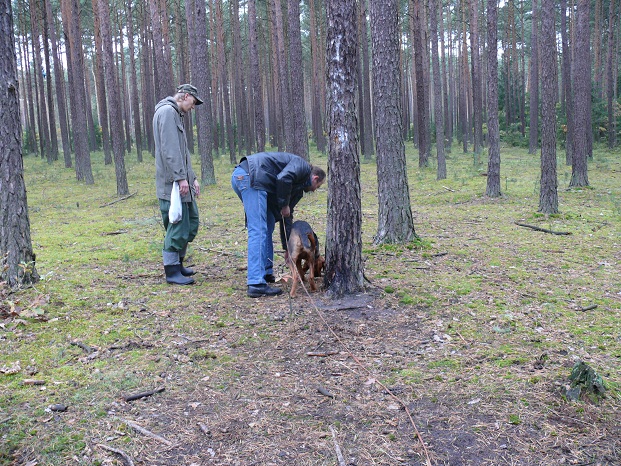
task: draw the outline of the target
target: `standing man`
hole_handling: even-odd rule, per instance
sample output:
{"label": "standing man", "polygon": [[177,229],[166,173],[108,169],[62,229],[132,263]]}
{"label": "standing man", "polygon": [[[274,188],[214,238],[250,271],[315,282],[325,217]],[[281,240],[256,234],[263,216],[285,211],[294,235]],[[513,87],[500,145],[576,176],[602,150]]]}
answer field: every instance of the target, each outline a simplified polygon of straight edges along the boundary
{"label": "standing man", "polygon": [[[153,121],[153,128],[155,147],[156,175],[156,190],[164,226],[166,232],[162,254],[167,283],[185,285],[195,283],[191,276],[196,272],[182,265],[187,249],[187,244],[193,240],[197,233],[199,222],[199,216],[196,201],[200,193],[200,187],[191,164],[191,158],[184,129],[183,117],[197,105],[201,105],[203,101],[199,96],[196,88],[188,83],[178,86],[176,95],[165,98],[156,105]],[[182,219],[174,224],[169,222],[168,212],[170,207],[171,191],[174,182],[178,182],[182,205]]]}
{"label": "standing man", "polygon": [[326,174],[322,168],[311,165],[298,155],[282,152],[262,152],[242,158],[232,175],[232,187],[244,205],[248,232],[248,252],[247,295],[251,297],[274,296],[283,293],[280,288],[267,285],[275,281],[273,273],[273,247],[272,236],[276,220],[284,218],[286,233],[281,230],[281,240],[286,250],[286,238],[291,229],[293,210],[305,192],[312,192],[321,186],[325,180]]}

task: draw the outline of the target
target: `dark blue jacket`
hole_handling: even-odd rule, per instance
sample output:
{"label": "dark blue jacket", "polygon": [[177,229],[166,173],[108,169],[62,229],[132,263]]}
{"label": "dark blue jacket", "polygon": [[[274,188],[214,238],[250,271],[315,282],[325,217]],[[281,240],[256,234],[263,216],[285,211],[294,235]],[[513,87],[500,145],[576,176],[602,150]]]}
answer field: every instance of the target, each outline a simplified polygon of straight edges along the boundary
{"label": "dark blue jacket", "polygon": [[[309,186],[311,182],[311,176],[312,166],[304,159],[294,154],[283,152],[261,152],[242,158],[241,161],[247,160],[249,172],[250,186],[254,189],[268,192],[268,207],[277,221],[281,219],[281,208],[288,205],[292,215],[285,219],[286,234],[290,233],[294,208],[302,197],[304,192],[304,187]],[[281,227],[281,240],[285,246],[284,235]]]}

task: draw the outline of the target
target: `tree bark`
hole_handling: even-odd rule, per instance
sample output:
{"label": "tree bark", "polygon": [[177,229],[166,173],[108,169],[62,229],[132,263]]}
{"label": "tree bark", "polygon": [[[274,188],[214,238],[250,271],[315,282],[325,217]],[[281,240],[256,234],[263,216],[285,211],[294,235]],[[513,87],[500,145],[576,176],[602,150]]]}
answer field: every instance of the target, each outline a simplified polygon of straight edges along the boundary
{"label": "tree bark", "polygon": [[231,109],[228,78],[227,67],[227,62],[225,48],[226,38],[224,30],[224,24],[222,0],[216,0],[216,24],[218,40],[217,45],[218,62],[220,79],[220,90],[223,100],[224,114],[227,138],[227,143],[229,151],[229,159],[231,164],[237,164],[237,159],[235,153],[235,144],[233,127],[231,113]]}
{"label": "tree bark", "polygon": [[481,67],[479,47],[478,9],[478,0],[469,0],[470,14],[470,34],[472,65],[472,80],[473,116],[474,129],[473,134],[473,144],[475,153],[480,154],[483,142],[483,134],[482,129],[483,113],[481,83]]}
{"label": "tree bark", "polygon": [[359,20],[360,32],[361,58],[359,68],[362,72],[361,80],[359,84],[362,97],[360,100],[360,113],[362,117],[360,121],[362,154],[365,160],[370,160],[375,153],[373,136],[374,134],[374,129],[371,108],[371,99],[369,74],[369,46],[367,28],[367,0],[362,0],[360,3],[360,22]]}
{"label": "tree bark", "polygon": [[487,34],[488,58],[487,93],[488,133],[489,148],[486,195],[490,197],[499,197],[501,194],[500,171],[501,160],[500,155],[499,132],[498,99],[498,63],[497,50],[498,10],[498,0],[487,0]]}
{"label": "tree bark", "polygon": [[613,104],[614,100],[615,76],[613,73],[614,65],[614,55],[615,37],[614,33],[615,13],[615,1],[610,0],[609,6],[608,25],[608,44],[606,64],[607,86],[606,92],[607,98],[608,133],[608,148],[613,149],[616,144],[616,121],[614,113],[614,108]]}
{"label": "tree bark", "polygon": [[425,70],[425,64],[427,60],[426,45],[424,38],[424,9],[423,0],[410,0],[410,4],[414,21],[413,44],[416,75],[418,124],[419,167],[427,167],[429,163],[430,143],[429,108],[428,90],[426,81]]}
{"label": "tree bark", "polygon": [[300,0],[288,0],[288,19],[290,78],[291,102],[291,115],[294,126],[294,130],[293,145],[291,151],[304,159],[309,160],[309,153],[304,94],[304,82],[302,48],[300,18]]}
{"label": "tree bark", "polygon": [[378,229],[374,240],[374,244],[389,243],[404,243],[410,241],[416,237],[410,203],[405,150],[401,125],[401,83],[399,35],[398,0],[372,0],[370,8],[373,66],[373,106],[375,114],[376,130],[378,193]]}
{"label": "tree bark", "polygon": [[329,164],[330,182],[328,188],[328,209],[326,235],[326,272],[324,284],[329,292],[334,296],[358,292],[363,288],[363,271],[361,226],[362,222],[361,205],[360,169],[358,139],[358,128],[356,117],[357,84],[356,79],[357,56],[356,11],[355,0],[332,0],[327,3],[327,42],[326,51],[328,100]]}
{"label": "tree bark", "polygon": [[538,138],[539,94],[539,56],[538,33],[538,11],[537,0],[533,0],[532,13],[531,53],[530,61],[529,84],[530,107],[529,118],[529,154],[533,154],[537,152],[538,146]]}
{"label": "tree bark", "polygon": [[134,133],[136,145],[137,157],[138,162],[143,162],[142,151],[143,147],[140,112],[138,87],[137,82],[137,67],[135,55],[134,39],[133,16],[131,5],[131,2],[126,2],[126,9],[127,38],[128,44],[130,61],[131,99],[131,103],[134,127]]}
{"label": "tree bark", "polygon": [[21,122],[19,112],[18,78],[13,29],[13,21],[11,0],[0,0],[0,280],[5,281],[12,288],[37,282],[39,278],[35,265],[35,255],[32,248],[26,190],[23,173]]}
{"label": "tree bark", "polygon": [[541,69],[542,104],[541,165],[540,192],[539,212],[550,214],[558,214],[557,172],[556,165],[556,103],[557,97],[556,74],[557,64],[555,34],[555,0],[542,0],[541,7]]}
{"label": "tree bark", "polygon": [[117,195],[121,196],[129,194],[128,185],[124,161],[125,151],[123,138],[124,134],[121,101],[120,97],[121,93],[118,83],[116,65],[114,60],[114,56],[110,23],[110,12],[108,4],[105,0],[92,0],[97,5],[97,9],[100,19],[100,26],[103,51],[102,55],[107,88],[110,101],[110,134],[114,159],[116,180],[117,182]]}
{"label": "tree bark", "polygon": [[256,148],[259,153],[265,151],[265,142],[266,132],[264,114],[262,78],[259,61],[259,42],[257,22],[256,0],[249,0],[248,3],[249,51],[251,67],[252,105],[254,112],[254,131]]}
{"label": "tree bark", "polygon": [[198,132],[198,148],[201,159],[201,184],[206,185],[212,185],[216,183],[213,159],[212,129],[213,121],[210,85],[211,76],[207,43],[207,15],[205,3],[201,1],[186,0],[186,19],[188,26],[188,34],[191,58],[191,69],[192,81],[199,91],[205,102],[195,109]]}
{"label": "tree bark", "polygon": [[106,85],[103,60],[103,50],[101,29],[100,16],[98,9],[97,0],[92,0],[92,6],[94,13],[94,40],[95,47],[94,54],[94,69],[96,93],[99,122],[101,131],[105,165],[112,164],[112,158],[110,132],[108,121],[109,114],[108,111]]}
{"label": "tree bark", "polygon": [[434,106],[436,133],[437,172],[437,179],[442,180],[447,178],[445,151],[444,142],[445,142],[444,127],[444,114],[442,92],[442,78],[440,72],[440,65],[438,49],[439,42],[438,39],[437,16],[440,11],[437,0],[431,0],[429,9],[430,17],[431,48],[432,56],[432,63],[434,83],[433,89],[434,91]]}
{"label": "tree bark", "polygon": [[86,91],[83,59],[84,55],[81,38],[80,17],[79,4],[77,0],[62,0],[63,10],[63,21],[66,25],[68,30],[68,51],[70,67],[69,71],[71,88],[70,97],[73,102],[71,106],[73,135],[74,139],[75,159],[76,177],[78,181],[84,181],[87,185],[94,184],[94,180],[92,172],[88,137]]}
{"label": "tree bark", "polygon": [[566,165],[571,165],[573,157],[573,139],[574,133],[573,98],[571,78],[571,50],[569,45],[566,16],[567,16],[567,5],[566,0],[561,0],[561,28],[562,50],[563,59],[562,62],[562,79],[564,94],[564,106],[567,125],[565,130],[566,140],[565,138]]}
{"label": "tree bark", "polygon": [[580,187],[589,186],[587,161],[589,153],[588,148],[588,134],[591,130],[589,116],[591,93],[591,60],[589,44],[589,12],[590,0],[578,0],[576,22],[575,26],[574,57],[572,61],[572,79],[574,102],[573,110],[574,116],[574,127],[572,173],[569,187]]}

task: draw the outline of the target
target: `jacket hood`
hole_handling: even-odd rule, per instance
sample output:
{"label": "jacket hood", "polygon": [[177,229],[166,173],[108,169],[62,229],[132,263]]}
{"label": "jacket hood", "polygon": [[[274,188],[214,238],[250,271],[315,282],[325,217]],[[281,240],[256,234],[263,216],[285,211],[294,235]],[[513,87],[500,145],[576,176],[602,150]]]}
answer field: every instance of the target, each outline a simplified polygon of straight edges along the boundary
{"label": "jacket hood", "polygon": [[155,110],[156,111],[162,107],[168,105],[172,106],[177,112],[179,112],[179,108],[177,104],[177,103],[173,97],[169,96],[157,103]]}

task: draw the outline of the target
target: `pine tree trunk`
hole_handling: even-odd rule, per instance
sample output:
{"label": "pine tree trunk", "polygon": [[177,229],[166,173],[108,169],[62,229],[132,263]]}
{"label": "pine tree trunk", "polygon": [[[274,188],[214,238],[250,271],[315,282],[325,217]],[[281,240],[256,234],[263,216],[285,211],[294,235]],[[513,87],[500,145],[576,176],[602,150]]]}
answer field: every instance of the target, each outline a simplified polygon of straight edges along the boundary
{"label": "pine tree trunk", "polygon": [[186,19],[188,26],[188,35],[191,60],[191,69],[192,81],[199,91],[205,102],[195,109],[197,124],[198,148],[201,160],[201,184],[206,185],[212,185],[216,183],[215,173],[213,161],[212,129],[213,119],[210,84],[211,79],[210,74],[209,54],[207,46],[207,34],[206,30],[207,20],[206,7],[204,1],[186,0]]}
{"label": "pine tree trunk", "polygon": [[143,158],[142,154],[143,146],[139,100],[137,80],[137,67],[135,55],[134,40],[133,15],[131,6],[131,2],[126,2],[126,17],[127,39],[129,50],[130,63],[131,99],[131,104],[134,127],[134,133],[136,145],[137,157],[138,162],[142,162]]}
{"label": "pine tree trunk", "polygon": [[291,101],[291,115],[294,125],[294,134],[292,152],[307,160],[309,159],[309,152],[304,95],[304,81],[300,17],[300,0],[288,0],[288,20],[290,79]]}
{"label": "pine tree trunk", "polygon": [[555,0],[542,0],[541,7],[541,76],[542,98],[541,167],[539,212],[547,214],[558,214],[558,204],[556,158],[556,103],[557,97],[556,74],[557,64],[555,34]]}
{"label": "pine tree trunk", "polygon": [[574,122],[573,111],[573,98],[571,78],[571,53],[569,45],[566,16],[567,14],[567,7],[566,0],[561,0],[561,28],[562,50],[563,57],[562,64],[562,80],[565,99],[564,101],[565,115],[567,124],[565,131],[566,138],[565,142],[566,160],[566,165],[571,165],[573,156],[573,142],[574,130],[573,126]]}
{"label": "pine tree trunk", "polygon": [[472,75],[473,121],[474,125],[473,138],[474,153],[480,154],[483,142],[483,134],[482,130],[483,112],[481,90],[481,67],[479,47],[478,9],[478,0],[469,0],[470,14],[470,35],[472,63]]}
{"label": "pine tree trunk", "polygon": [[[52,78],[50,59],[49,42],[50,44],[48,21],[46,11],[42,10],[41,14],[43,25],[43,42],[45,69],[47,104],[49,119],[50,145],[50,159],[54,161],[58,160],[58,140],[56,126],[55,108],[54,104]],[[45,4],[50,3],[45,0],[42,8],[45,8]]]}
{"label": "pine tree trunk", "polygon": [[538,26],[538,11],[537,0],[533,0],[531,44],[530,70],[529,77],[530,107],[529,120],[529,154],[533,154],[537,153],[539,135],[538,137],[539,94],[539,65]]}
{"label": "pine tree trunk", "polygon": [[103,53],[102,53],[104,69],[110,104],[109,112],[110,116],[110,134],[114,158],[115,170],[117,185],[117,196],[123,196],[129,194],[129,190],[128,185],[124,161],[125,154],[123,120],[121,102],[121,91],[118,84],[116,66],[114,58],[112,39],[112,33],[110,25],[110,12],[108,4],[105,0],[93,0],[93,3],[97,5],[97,11],[100,17],[100,26],[102,41]]}
{"label": "pine tree trunk", "polygon": [[325,61],[325,50],[320,49],[318,37],[321,37],[321,32],[317,25],[316,17],[318,13],[314,0],[309,0],[310,31],[310,35],[312,58],[312,70],[311,83],[312,101],[311,108],[313,135],[318,151],[324,153],[326,149],[326,141],[324,133],[323,115],[324,115],[321,96],[323,81],[321,78],[323,75],[321,71],[321,62]]}
{"label": "pine tree trunk", "polygon": [[256,140],[256,150],[262,153],[265,149],[265,140],[266,132],[264,115],[263,94],[263,87],[262,78],[259,61],[259,40],[257,24],[256,0],[249,0],[248,3],[249,52],[251,66],[252,106],[254,110],[254,133]]}
{"label": "pine tree trunk", "polygon": [[487,89],[488,136],[489,146],[486,195],[490,197],[499,197],[501,194],[500,171],[500,153],[498,103],[498,64],[497,51],[498,11],[498,0],[487,0],[487,42],[488,46]]}
{"label": "pine tree trunk", "polygon": [[434,83],[434,107],[436,130],[437,175],[438,180],[446,179],[447,175],[444,142],[444,122],[442,90],[442,78],[440,72],[440,66],[438,48],[439,43],[438,39],[437,16],[440,11],[437,0],[431,0],[429,9],[430,17],[431,48],[432,54],[432,63]]}
{"label": "pine tree trunk", "polygon": [[65,168],[72,168],[71,149],[67,117],[66,98],[63,79],[64,73],[61,61],[59,57],[56,29],[54,22],[54,17],[52,13],[51,0],[45,0],[46,14],[52,51],[52,59],[53,63],[56,95],[56,99],[58,108],[59,121]]}
{"label": "pine tree trunk", "polygon": [[361,228],[362,222],[358,128],[356,117],[357,84],[356,80],[357,56],[356,11],[355,0],[334,0],[327,2],[327,62],[329,167],[330,181],[328,188],[328,209],[326,235],[326,272],[324,284],[329,292],[335,296],[358,292],[363,288],[363,273]]}
{"label": "pine tree trunk", "polygon": [[569,187],[580,187],[589,186],[587,161],[589,153],[589,134],[591,130],[589,117],[591,94],[591,60],[589,44],[590,37],[589,32],[589,0],[578,0],[576,22],[574,32],[575,36],[574,47],[574,58],[572,62],[572,81],[574,101],[573,111],[574,117],[574,128],[572,170],[572,175]]}
{"label": "pine tree trunk", "polygon": [[17,66],[15,51],[11,0],[0,0],[0,281],[4,281],[12,288],[37,282],[39,278],[35,266],[35,255],[32,248],[25,182],[24,181],[22,154],[22,137],[20,116],[18,111],[19,105]]}
{"label": "pine tree trunk", "polygon": [[226,53],[225,48],[226,38],[224,30],[224,24],[222,0],[217,0],[216,5],[216,24],[218,40],[217,45],[218,60],[220,80],[220,89],[223,100],[223,107],[227,139],[227,143],[229,151],[229,159],[231,164],[236,164],[237,160],[235,152],[235,141],[231,113],[231,109],[228,78]]}
{"label": "pine tree trunk", "polygon": [[360,13],[360,31],[361,53],[360,68],[362,72],[362,78],[360,82],[360,87],[362,94],[362,98],[360,101],[360,107],[362,117],[360,126],[361,128],[361,138],[364,160],[370,160],[375,153],[373,136],[374,134],[374,129],[371,109],[371,105],[369,61],[369,46],[367,30],[368,27],[366,19],[367,15],[366,0],[360,2],[361,15]]}
{"label": "pine tree trunk", "polygon": [[615,29],[614,25],[615,21],[615,1],[611,0],[609,5],[608,26],[608,44],[606,64],[607,86],[606,92],[607,98],[608,126],[608,147],[612,150],[616,144],[616,122],[613,105],[614,99],[615,77],[613,73],[615,37],[614,33]]}
{"label": "pine tree trunk", "polygon": [[[105,76],[104,72],[102,39],[99,13],[94,15],[94,42],[95,46],[94,57],[94,69],[96,93],[99,122],[101,130],[105,166],[112,164],[112,158],[110,132],[108,121],[108,109]],[[92,0],[92,5],[93,11],[98,12],[97,0]]]}
{"label": "pine tree trunk", "polygon": [[85,77],[83,59],[84,55],[81,38],[79,4],[77,0],[63,0],[63,23],[67,25],[69,41],[67,45],[70,57],[67,62],[71,64],[69,71],[71,92],[70,97],[73,102],[71,106],[71,117],[74,140],[76,177],[78,181],[83,181],[88,185],[95,184],[92,172],[88,136],[88,107],[86,100]]}
{"label": "pine tree trunk", "polygon": [[430,142],[429,111],[428,113],[429,105],[428,94],[426,90],[425,64],[427,60],[426,47],[426,43],[424,40],[424,6],[421,0],[410,0],[410,4],[414,21],[413,44],[416,75],[418,122],[418,129],[419,163],[419,167],[427,167],[429,164]]}
{"label": "pine tree trunk", "polygon": [[410,203],[405,150],[401,125],[401,81],[399,39],[398,0],[373,0],[370,5],[373,65],[373,99],[376,127],[378,194],[378,229],[374,240],[375,244],[408,242],[416,237]]}

